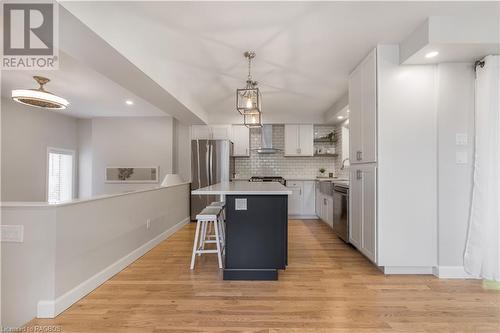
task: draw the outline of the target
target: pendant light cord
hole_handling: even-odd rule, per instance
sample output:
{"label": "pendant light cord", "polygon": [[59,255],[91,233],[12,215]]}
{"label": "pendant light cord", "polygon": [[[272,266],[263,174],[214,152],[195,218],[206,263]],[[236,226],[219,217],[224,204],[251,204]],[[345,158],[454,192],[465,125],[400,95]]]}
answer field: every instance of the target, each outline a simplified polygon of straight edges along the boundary
{"label": "pendant light cord", "polygon": [[251,57],[248,57],[248,80],[250,81],[252,80],[251,73],[251,59],[252,61]]}

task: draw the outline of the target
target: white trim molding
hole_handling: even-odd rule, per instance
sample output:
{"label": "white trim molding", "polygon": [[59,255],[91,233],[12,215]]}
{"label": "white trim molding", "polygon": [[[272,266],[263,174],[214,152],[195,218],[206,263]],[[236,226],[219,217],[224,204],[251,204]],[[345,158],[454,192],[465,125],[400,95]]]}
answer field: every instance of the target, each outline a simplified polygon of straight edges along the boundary
{"label": "white trim molding", "polygon": [[384,274],[389,275],[432,275],[433,273],[433,267],[421,266],[414,266],[416,267],[410,266],[406,267],[400,266],[384,266],[383,269]]}
{"label": "white trim molding", "polygon": [[37,318],[54,318],[72,305],[125,268],[163,241],[171,236],[185,225],[189,223],[191,217],[187,217],[165,231],[125,256],[115,262],[106,268],[54,300],[40,300],[37,304]]}
{"label": "white trim molding", "polygon": [[471,275],[466,272],[463,266],[436,266],[433,273],[436,277],[440,278],[449,279],[475,279],[477,278]]}

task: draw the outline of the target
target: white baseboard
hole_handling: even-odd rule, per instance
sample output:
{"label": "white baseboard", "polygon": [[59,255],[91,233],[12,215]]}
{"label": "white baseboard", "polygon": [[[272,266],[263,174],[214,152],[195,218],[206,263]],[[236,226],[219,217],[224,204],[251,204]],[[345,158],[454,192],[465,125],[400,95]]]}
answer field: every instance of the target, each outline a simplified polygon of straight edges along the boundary
{"label": "white baseboard", "polygon": [[190,221],[190,217],[186,217],[185,219],[165,231],[125,256],[113,263],[103,270],[83,282],[71,290],[54,300],[42,300],[37,303],[37,318],[54,318],[73,304],[95,289],[115,275],[163,241],[172,235]]}
{"label": "white baseboard", "polygon": [[290,215],[289,214],[288,219],[308,219],[310,220],[315,219],[319,219],[318,216],[314,215]]}
{"label": "white baseboard", "polygon": [[433,274],[436,276],[440,278],[449,279],[474,279],[476,278],[472,276],[466,272],[463,266],[436,266],[438,267],[434,267],[434,271]]}
{"label": "white baseboard", "polygon": [[406,267],[400,266],[384,266],[383,269],[384,274],[393,275],[432,275],[433,273],[433,267],[421,266],[412,267],[410,266]]}

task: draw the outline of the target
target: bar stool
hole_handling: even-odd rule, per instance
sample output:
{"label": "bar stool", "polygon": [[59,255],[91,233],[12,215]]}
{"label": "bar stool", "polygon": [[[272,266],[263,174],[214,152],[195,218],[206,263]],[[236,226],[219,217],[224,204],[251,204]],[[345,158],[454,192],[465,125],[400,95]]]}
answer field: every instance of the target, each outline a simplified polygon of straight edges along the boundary
{"label": "bar stool", "polygon": [[[215,201],[217,202],[213,202],[208,206],[211,207],[220,207],[222,211],[221,212],[219,222],[220,220],[220,227],[222,232],[221,233],[222,243],[225,244],[225,202],[221,201]],[[208,228],[208,232],[209,238],[214,238],[215,236],[211,231],[211,225],[209,225]]]}
{"label": "bar stool", "polygon": [[[190,269],[194,269],[196,254],[200,255],[204,253],[217,253],[219,268],[222,268],[222,249],[223,245],[221,237],[220,216],[221,216],[222,208],[214,206],[209,206],[204,209],[196,216],[197,222],[191,262]],[[215,240],[207,240],[207,225],[214,223]],[[204,243],[216,243],[216,249],[212,249],[208,250],[204,249]]]}

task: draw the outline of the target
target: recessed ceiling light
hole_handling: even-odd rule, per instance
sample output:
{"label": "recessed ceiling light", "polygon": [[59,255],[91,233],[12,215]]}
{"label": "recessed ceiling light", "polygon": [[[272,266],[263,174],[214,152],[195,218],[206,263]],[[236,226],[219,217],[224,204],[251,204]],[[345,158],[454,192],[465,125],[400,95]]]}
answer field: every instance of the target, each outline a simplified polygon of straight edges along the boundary
{"label": "recessed ceiling light", "polygon": [[344,116],[337,116],[337,119],[344,119]]}
{"label": "recessed ceiling light", "polygon": [[132,105],[135,103],[131,100],[127,100],[124,102],[128,105]]}
{"label": "recessed ceiling light", "polygon": [[430,51],[432,52],[428,52],[425,56],[427,58],[431,58],[435,57],[440,53],[437,51]]}
{"label": "recessed ceiling light", "polygon": [[351,110],[347,109],[347,113],[351,112],[349,111]]}

